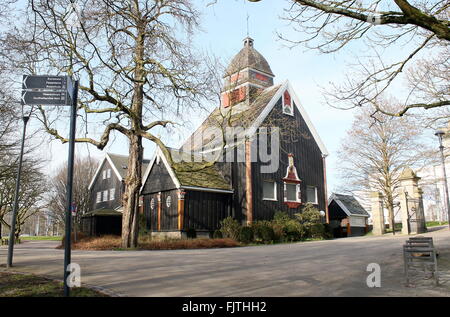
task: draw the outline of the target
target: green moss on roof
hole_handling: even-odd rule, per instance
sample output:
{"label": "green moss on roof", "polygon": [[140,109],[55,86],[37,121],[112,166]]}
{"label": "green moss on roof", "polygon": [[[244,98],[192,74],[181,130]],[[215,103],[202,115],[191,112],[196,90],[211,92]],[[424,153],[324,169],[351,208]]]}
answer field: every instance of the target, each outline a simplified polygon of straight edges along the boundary
{"label": "green moss on roof", "polygon": [[180,163],[174,163],[172,166],[175,173],[178,179],[182,186],[187,186],[207,188],[216,189],[231,190],[231,186],[225,179],[215,165],[209,166],[207,162],[182,162]]}

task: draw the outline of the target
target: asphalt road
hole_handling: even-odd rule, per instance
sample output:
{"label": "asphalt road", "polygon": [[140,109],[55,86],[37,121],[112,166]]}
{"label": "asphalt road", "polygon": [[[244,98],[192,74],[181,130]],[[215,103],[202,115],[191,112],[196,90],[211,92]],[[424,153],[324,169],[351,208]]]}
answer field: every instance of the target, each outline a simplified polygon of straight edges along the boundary
{"label": "asphalt road", "polygon": [[[124,296],[321,296],[450,296],[450,283],[447,272],[443,272],[443,280],[441,285],[436,287],[430,280],[421,282],[414,287],[406,287],[404,283],[402,249],[406,236],[385,236],[381,237],[360,237],[323,241],[263,246],[221,249],[160,251],[72,251],[72,261],[81,265],[82,283],[99,286],[108,290]],[[55,278],[62,279],[63,269],[63,251],[55,249],[57,242],[48,241],[30,242],[16,246],[13,271],[30,272]],[[366,278],[371,273],[366,270],[369,263],[378,263],[381,268],[381,288],[369,288],[366,283]],[[425,236],[433,236],[437,249],[450,250],[450,230],[444,229],[428,233]],[[0,265],[6,262],[7,248],[0,247]]]}

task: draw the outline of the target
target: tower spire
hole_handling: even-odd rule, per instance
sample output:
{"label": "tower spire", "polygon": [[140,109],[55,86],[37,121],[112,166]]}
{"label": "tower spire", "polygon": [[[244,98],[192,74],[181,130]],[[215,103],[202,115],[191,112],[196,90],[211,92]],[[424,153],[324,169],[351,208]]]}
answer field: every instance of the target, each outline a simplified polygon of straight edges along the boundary
{"label": "tower spire", "polygon": [[246,18],[247,22],[247,38],[250,37],[249,34],[249,19],[250,17],[247,11],[247,20]]}

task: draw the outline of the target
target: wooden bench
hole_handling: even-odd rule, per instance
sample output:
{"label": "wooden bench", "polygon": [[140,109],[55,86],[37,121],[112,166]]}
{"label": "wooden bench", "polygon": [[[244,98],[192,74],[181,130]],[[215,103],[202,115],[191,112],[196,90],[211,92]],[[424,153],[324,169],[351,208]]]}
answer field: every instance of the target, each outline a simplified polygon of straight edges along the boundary
{"label": "wooden bench", "polygon": [[426,274],[429,268],[435,280],[436,286],[439,283],[438,278],[437,257],[437,253],[434,247],[433,243],[432,238],[424,237],[416,237],[414,238],[410,238],[403,247],[404,259],[404,266],[406,281],[409,285],[410,272],[411,268],[423,267],[425,274]]}

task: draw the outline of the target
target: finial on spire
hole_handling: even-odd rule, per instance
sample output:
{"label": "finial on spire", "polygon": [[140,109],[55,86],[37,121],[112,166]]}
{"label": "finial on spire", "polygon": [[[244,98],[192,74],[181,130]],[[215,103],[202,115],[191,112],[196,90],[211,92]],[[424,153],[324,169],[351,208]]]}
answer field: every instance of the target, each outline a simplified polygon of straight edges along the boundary
{"label": "finial on spire", "polygon": [[249,17],[250,19],[248,12],[247,13],[247,37],[249,37]]}

